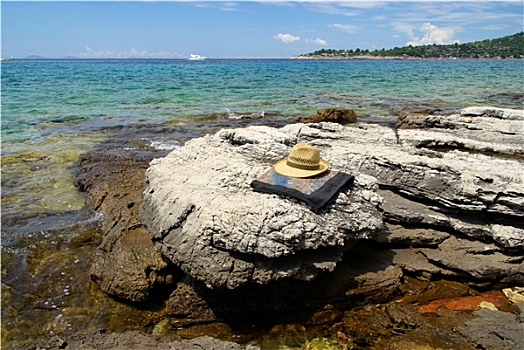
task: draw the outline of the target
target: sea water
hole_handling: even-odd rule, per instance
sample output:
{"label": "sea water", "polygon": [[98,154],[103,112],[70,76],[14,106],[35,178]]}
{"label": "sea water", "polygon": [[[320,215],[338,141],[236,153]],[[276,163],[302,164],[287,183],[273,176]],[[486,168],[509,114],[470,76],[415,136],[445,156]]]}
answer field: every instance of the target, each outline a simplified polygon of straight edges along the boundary
{"label": "sea water", "polygon": [[[517,60],[321,60],[212,60],[202,61],[172,60],[15,60],[2,63],[2,142],[21,141],[40,136],[43,129],[47,129],[58,123],[96,120],[102,123],[120,123],[153,122],[221,112],[226,108],[233,110],[265,111],[294,115],[313,115],[316,108],[337,105],[354,109],[362,114],[388,115],[395,107],[417,103],[458,108],[474,104],[502,104],[507,107],[510,102],[499,97],[522,92],[523,60]],[[70,123],[71,132],[75,132],[75,123]]]}
{"label": "sea water", "polygon": [[[143,330],[147,312],[112,300],[95,288],[84,290],[89,285],[88,272],[95,244],[70,243],[90,230],[94,218],[83,211],[85,196],[74,187],[75,163],[81,154],[114,137],[114,130],[120,128],[131,130],[150,125],[184,125],[181,133],[170,135],[142,135],[143,141],[154,147],[170,149],[181,144],[180,140],[200,135],[191,130],[201,126],[209,116],[226,115],[226,109],[241,113],[262,112],[274,116],[310,116],[319,108],[337,106],[354,109],[361,121],[394,118],[401,110],[436,109],[449,113],[471,105],[486,105],[521,109],[523,101],[524,60],[227,60],[198,61],[176,60],[14,60],[1,62],[2,222],[2,341],[7,343],[60,332],[95,329],[99,326],[116,330],[136,329]],[[130,146],[122,142],[122,151]]]}

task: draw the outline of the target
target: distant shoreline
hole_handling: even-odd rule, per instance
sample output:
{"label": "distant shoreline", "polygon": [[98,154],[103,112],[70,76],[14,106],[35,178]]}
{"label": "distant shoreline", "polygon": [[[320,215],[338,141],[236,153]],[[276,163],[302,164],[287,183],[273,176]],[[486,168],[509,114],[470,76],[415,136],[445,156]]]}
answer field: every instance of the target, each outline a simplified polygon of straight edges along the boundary
{"label": "distant shoreline", "polygon": [[332,56],[312,55],[308,56],[300,55],[298,56],[292,57],[292,59],[302,59],[306,60],[311,59],[315,60],[315,59],[338,60],[381,60],[414,59],[420,59],[422,58],[413,57],[391,56],[383,56],[365,55],[343,56]]}
{"label": "distant shoreline", "polygon": [[497,57],[483,58],[461,57],[427,57],[427,58],[408,56],[385,56],[363,55],[343,57],[344,56],[327,56],[313,55],[311,56],[299,56],[293,57],[290,59],[305,60],[522,60],[522,58],[509,58]]}

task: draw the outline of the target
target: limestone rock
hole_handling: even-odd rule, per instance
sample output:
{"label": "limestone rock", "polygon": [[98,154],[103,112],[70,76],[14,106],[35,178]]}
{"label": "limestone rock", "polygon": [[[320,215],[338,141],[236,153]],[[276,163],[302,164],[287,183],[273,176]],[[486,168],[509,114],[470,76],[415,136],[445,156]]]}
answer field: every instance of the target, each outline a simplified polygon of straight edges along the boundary
{"label": "limestone rock", "polygon": [[[389,242],[399,243],[397,236],[401,235],[402,241],[413,242],[409,244],[409,248],[400,248],[394,249],[393,265],[400,268],[406,273],[417,276],[421,279],[430,280],[444,277],[466,281],[469,285],[481,288],[524,284],[524,259],[521,254],[506,252],[498,246],[494,244],[465,239],[460,239],[453,236],[446,238],[446,233],[430,230],[426,233],[431,237],[425,237],[420,233],[420,229],[410,229],[394,226],[393,237]],[[423,243],[422,238],[426,238],[429,243],[434,244],[441,240],[437,247],[432,247],[428,244]],[[413,233],[411,238],[406,237],[411,232]],[[394,231],[401,230],[401,234]],[[379,242],[385,238],[383,236]]]}
{"label": "limestone rock", "polygon": [[[155,286],[173,282],[180,267],[187,274],[211,287],[237,288],[248,283],[265,284],[290,278],[310,281],[321,271],[333,271],[345,252],[358,240],[370,238],[377,242],[396,245],[395,266],[425,278],[442,275],[473,279],[476,285],[517,282],[522,280],[522,261],[519,251],[524,245],[523,145],[521,133],[502,132],[486,125],[490,123],[519,121],[519,111],[490,111],[431,117],[441,121],[467,117],[474,120],[487,119],[479,128],[452,128],[396,130],[387,126],[362,124],[349,127],[333,123],[293,124],[278,129],[264,126],[222,130],[212,135],[192,140],[166,157],[153,160],[147,174],[147,186],[142,199],[144,173],[153,155],[138,151],[120,153],[109,150],[91,152],[81,158],[78,186],[88,192],[87,205],[102,214],[101,227],[105,235],[94,259],[91,275],[104,291],[131,300],[147,300]],[[296,142],[307,142],[318,147],[333,169],[356,175],[354,187],[340,194],[335,202],[319,215],[313,213],[304,205],[289,198],[252,192],[249,183],[288,152]],[[489,270],[480,271],[475,265],[476,258],[485,260]],[[463,242],[454,249],[454,235],[460,236]],[[389,221],[383,231],[382,219]]]}
{"label": "limestone rock", "polygon": [[[450,229],[475,239],[483,239],[488,237],[506,247],[520,247],[524,246],[524,233],[522,228],[510,225],[506,225],[491,223],[486,218],[474,213],[464,213],[456,212],[450,213],[437,204],[432,206],[428,206],[418,202],[412,201],[391,191],[380,190],[379,193],[384,199],[382,207],[384,211],[384,216],[389,222],[412,226],[416,225],[428,228],[442,230],[446,231]],[[425,239],[428,245],[427,237],[430,232],[423,232],[422,234],[426,239],[417,234],[415,230],[410,230],[409,237],[410,245],[422,245],[416,242],[419,239]],[[392,242],[395,236],[391,235],[392,231],[388,232],[384,231],[376,238],[381,241],[388,241]],[[449,234],[439,233],[432,237],[441,236],[449,237]],[[399,237],[397,233],[397,243]]]}
{"label": "limestone rock", "polygon": [[[226,130],[194,140],[164,158],[154,160],[147,172],[147,185],[141,210],[141,217],[159,251],[188,274],[212,287],[235,288],[250,281],[262,284],[286,278],[310,280],[320,271],[332,271],[343,253],[356,240],[375,236],[381,229],[381,214],[376,210],[382,206],[386,218],[401,224],[429,226],[438,230],[450,231],[476,239],[492,241],[509,250],[524,247],[524,194],[523,165],[518,157],[496,156],[523,152],[522,135],[512,135],[514,141],[497,145],[492,131],[484,129],[483,134],[468,131],[402,130],[396,131],[385,126],[362,124],[352,128],[333,123],[289,124],[279,129],[259,126]],[[320,148],[324,159],[330,160],[331,168],[356,175],[355,188],[340,194],[335,204],[318,216],[298,202],[277,196],[253,192],[248,184],[277,160],[286,156],[292,145],[298,142],[307,142]],[[446,152],[433,148],[432,144],[462,145],[460,149]],[[437,234],[441,237],[431,243],[427,236],[416,244],[442,245],[448,236]],[[520,276],[519,268],[511,267],[511,279]],[[493,281],[491,274],[472,274],[479,278]],[[390,191],[377,193],[376,181],[380,187]],[[489,146],[494,156],[482,153]],[[500,260],[516,262],[506,256]],[[449,116],[431,116],[442,120]],[[504,274],[495,273],[500,279]]]}
{"label": "limestone rock", "polygon": [[[379,125],[360,125],[356,128],[346,127],[334,124],[321,123],[304,125],[295,124],[281,128],[292,135],[300,135],[300,141],[313,143],[324,149],[324,158],[329,159],[333,167],[347,172],[368,174],[377,178],[380,186],[402,196],[431,210],[445,215],[432,214],[433,220],[445,221],[457,231],[468,235],[493,239],[507,247],[522,247],[523,240],[524,212],[524,168],[521,159],[517,157],[506,157],[505,154],[519,154],[524,151],[522,135],[515,135],[510,143],[496,144],[497,135],[487,133],[481,137],[465,132],[446,132],[415,130],[395,130]],[[437,144],[441,142],[450,145],[462,144],[462,148],[446,152],[434,151],[429,144]],[[489,149],[493,155],[484,154],[480,151]],[[505,228],[490,226],[497,223]],[[470,224],[472,217],[475,224]]]}
{"label": "limestone rock", "polygon": [[148,232],[142,227],[126,233],[112,244],[111,249],[107,251],[101,246],[97,251],[90,272],[91,279],[96,282],[101,289],[107,293],[131,301],[143,301],[149,299],[151,293],[156,285],[167,285],[174,282],[173,274],[169,271],[170,264],[164,260],[154,248]]}
{"label": "limestone rock", "polygon": [[[394,255],[393,262],[394,266],[401,268],[404,272],[417,277],[422,280],[432,280],[434,276],[442,276],[447,270],[431,262],[422,254],[418,250],[406,248],[408,249],[393,249]],[[453,275],[450,271],[447,275]]]}
{"label": "limestone rock", "polygon": [[166,312],[171,317],[175,319],[174,323],[176,327],[184,326],[188,324],[201,323],[209,323],[217,320],[217,318],[211,307],[202,296],[200,296],[196,289],[192,280],[188,275],[184,279],[177,284],[177,288],[173,291],[170,297]]}
{"label": "limestone rock", "polygon": [[446,239],[450,237],[450,234],[445,232],[440,231],[429,228],[407,228],[400,225],[386,224],[384,230],[377,235],[372,239],[376,242],[396,245],[400,244],[412,247],[432,247],[437,246]]}
{"label": "limestone rock", "polygon": [[[109,152],[93,153],[81,159],[80,187],[88,192],[88,205],[103,214],[101,222],[105,236],[95,256],[91,275],[104,291],[131,300],[145,300],[157,285],[170,284],[179,267],[187,274],[174,288],[165,311],[175,326],[230,320],[272,319],[276,315],[325,310],[326,305],[343,308],[356,302],[381,303],[395,295],[405,274],[428,280],[450,277],[476,287],[502,287],[524,284],[524,215],[523,144],[521,111],[500,110],[489,107],[463,111],[450,116],[406,116],[406,122],[416,117],[417,128],[397,130],[386,126],[366,124],[348,126],[332,123],[292,124],[278,129],[261,126],[224,130],[192,141],[163,158],[154,159],[144,175],[151,156],[132,152],[123,157]],[[354,187],[339,194],[337,201],[318,214],[313,213],[303,204],[289,198],[252,192],[249,183],[288,152],[296,142],[307,142],[318,147],[333,169],[356,175]],[[485,314],[491,310],[480,310],[473,316],[447,310],[448,315],[431,321],[442,323],[434,329],[407,306],[380,306],[388,332],[406,332],[392,348],[404,349],[428,337],[430,343],[457,338],[456,347],[511,348],[521,345],[514,336],[522,333],[518,320],[508,313]],[[501,327],[511,323],[511,333],[505,333]],[[362,326],[362,331],[369,335],[369,328]]]}
{"label": "limestone rock", "polygon": [[[310,140],[324,146],[327,158],[334,164],[342,156],[341,162],[347,162],[345,168],[353,170],[355,161],[362,161],[358,169],[364,172],[368,163],[372,164],[369,169],[377,168],[383,171],[368,174],[379,179],[379,183],[397,193],[406,194],[409,199],[433,200],[430,206],[448,207],[467,210],[486,209],[494,213],[515,215],[517,219],[521,218],[522,198],[522,164],[519,156],[523,151],[521,132],[511,136],[511,142],[501,137],[501,128],[485,129],[480,134],[474,130],[451,131],[435,130],[403,130],[397,131],[382,126],[361,124],[358,128],[345,128],[332,124],[309,125],[304,127],[299,125],[286,126],[283,130],[292,136],[299,135],[302,140]],[[454,184],[446,179],[459,181],[456,191],[461,190],[461,195],[454,194],[458,203],[471,203],[469,207],[457,204],[452,200],[446,198],[447,193],[443,192],[440,197],[435,195],[427,196],[426,191],[441,191],[440,183],[445,182],[444,186]],[[476,203],[468,199],[470,191],[474,193],[484,205],[473,207]],[[389,176],[401,175],[407,177],[411,175],[411,179],[388,179]],[[337,153],[339,145],[353,152]],[[390,173],[390,168],[399,167],[399,172]],[[443,120],[450,116],[432,116],[436,119]],[[438,147],[448,147],[454,151],[448,152]],[[409,191],[410,187],[420,187],[419,191]],[[486,124],[496,122],[496,118],[491,118]],[[336,165],[344,169],[343,164]],[[452,188],[447,191],[456,190]]]}
{"label": "limestone rock", "polygon": [[436,115],[432,113],[419,113],[404,115],[400,116],[397,120],[396,126],[403,129],[424,128],[465,129],[475,131],[488,130],[493,132],[511,134],[522,133],[523,127],[522,122],[524,119],[524,112],[520,110],[507,109],[491,107],[470,107],[462,109],[459,114],[453,114],[448,116]]}
{"label": "limestone rock", "polygon": [[497,118],[509,120],[524,120],[524,111],[520,110],[510,109],[504,108],[480,106],[475,106],[462,109],[460,113],[463,116],[484,116]]}
{"label": "limestone rock", "polygon": [[254,192],[249,184],[277,160],[286,156],[296,138],[267,127],[251,127],[246,129],[224,130],[216,134],[193,140],[164,158],[152,161],[147,173],[147,184],[141,209],[141,217],[159,251],[193,278],[204,282],[210,287],[226,287],[232,289],[249,282],[263,284],[286,278],[310,280],[320,271],[332,271],[346,250],[357,240],[370,237],[382,228],[382,218],[378,210],[381,200],[375,192],[376,184],[365,177],[356,179],[354,189],[340,193],[336,202],[320,214],[315,214],[303,204],[279,196]]}

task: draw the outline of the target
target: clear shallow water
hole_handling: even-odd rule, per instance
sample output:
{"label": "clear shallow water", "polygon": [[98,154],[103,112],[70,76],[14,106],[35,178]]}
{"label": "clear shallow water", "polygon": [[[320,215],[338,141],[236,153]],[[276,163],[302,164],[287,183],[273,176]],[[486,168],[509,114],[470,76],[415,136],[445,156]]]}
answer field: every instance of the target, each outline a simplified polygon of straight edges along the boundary
{"label": "clear shallow water", "polygon": [[[206,122],[207,117],[224,113],[226,108],[239,112],[261,112],[281,116],[313,115],[318,107],[340,106],[354,109],[361,120],[391,118],[401,109],[439,108],[446,112],[473,105],[490,105],[512,108],[522,108],[524,92],[524,61],[414,60],[325,61],[301,60],[208,60],[201,62],[177,60],[12,60],[1,64],[2,91],[2,341],[12,342],[51,333],[102,328],[114,330],[140,329],[157,316],[116,302],[89,285],[87,272],[98,238],[91,216],[83,211],[85,196],[74,188],[75,163],[79,155],[105,142],[122,149],[149,146],[166,149],[178,146],[186,139],[211,129]],[[139,127],[157,125],[158,132],[141,132]],[[132,143],[126,135],[134,133],[139,136]],[[171,133],[161,133],[166,124]],[[173,125],[182,125],[174,134]],[[115,136],[115,130],[119,131],[121,140]]]}

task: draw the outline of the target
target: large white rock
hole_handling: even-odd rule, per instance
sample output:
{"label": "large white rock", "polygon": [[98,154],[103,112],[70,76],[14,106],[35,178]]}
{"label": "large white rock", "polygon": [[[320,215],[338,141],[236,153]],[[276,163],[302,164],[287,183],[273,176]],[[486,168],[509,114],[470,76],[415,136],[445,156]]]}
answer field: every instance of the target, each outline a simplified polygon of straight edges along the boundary
{"label": "large white rock", "polygon": [[250,183],[279,159],[287,155],[292,144],[296,142],[296,137],[268,127],[253,127],[245,129],[224,130],[214,135],[192,140],[182,148],[171,153],[167,157],[153,161],[147,173],[147,185],[141,210],[142,219],[151,234],[153,241],[162,254],[178,265],[188,274],[212,287],[235,288],[247,282],[266,283],[284,278],[311,279],[320,271],[332,271],[343,254],[356,240],[369,237],[382,228],[382,217],[379,211],[381,199],[375,192],[377,187],[374,179],[365,175],[358,176],[352,189],[340,193],[336,202],[321,213],[315,214],[305,205],[295,200],[253,191]]}
{"label": "large white rock", "polygon": [[[516,127],[512,133],[492,127],[398,130],[386,126],[362,124],[350,127],[329,123],[313,124],[292,124],[279,129],[257,126],[240,129],[227,129],[190,142],[161,159],[153,160],[147,174],[147,183],[141,210],[142,220],[147,227],[156,246],[163,255],[178,265],[188,274],[212,287],[235,288],[249,282],[264,283],[285,278],[312,279],[321,271],[332,271],[337,262],[356,240],[369,238],[382,229],[382,209],[391,217],[419,221],[477,239],[494,241],[505,249],[524,248],[524,168],[523,163],[524,145],[522,132]],[[286,156],[297,141],[319,146],[323,158],[329,161],[333,169],[353,174],[356,178],[354,188],[340,194],[336,203],[317,215],[302,204],[287,198],[254,192],[249,184],[279,159]],[[381,209],[382,197],[377,194],[377,185],[428,208],[433,214],[427,220],[411,212],[417,206],[409,206],[403,213],[395,208],[398,199]],[[461,114],[450,116],[431,116],[440,119],[439,124],[463,123]],[[514,122],[516,113],[504,111],[503,115],[510,115],[505,122]],[[493,116],[475,111],[484,117],[501,120],[501,116]]]}

